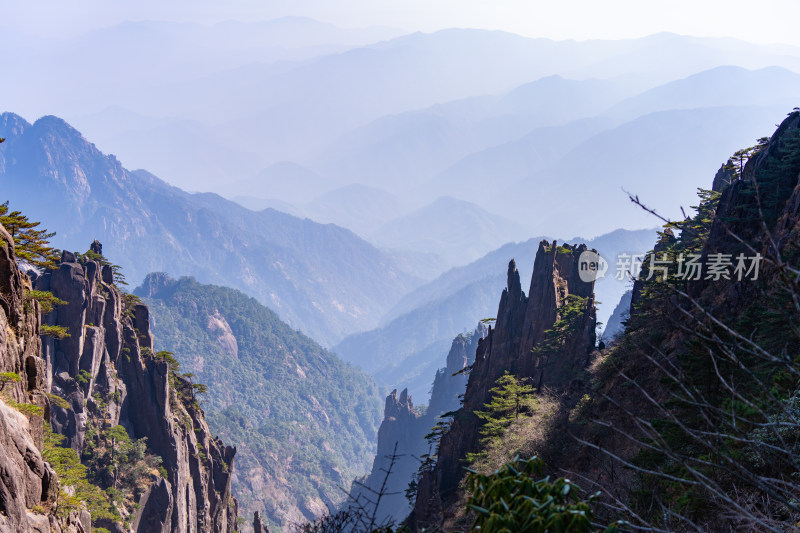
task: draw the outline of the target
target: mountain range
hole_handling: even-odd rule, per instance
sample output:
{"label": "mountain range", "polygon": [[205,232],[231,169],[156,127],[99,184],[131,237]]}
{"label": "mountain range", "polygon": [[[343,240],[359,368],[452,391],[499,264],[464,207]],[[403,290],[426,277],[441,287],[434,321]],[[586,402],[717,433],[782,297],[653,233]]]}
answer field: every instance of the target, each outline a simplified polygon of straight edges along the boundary
{"label": "mountain range", "polygon": [[240,288],[277,311],[284,320],[324,343],[333,343],[349,333],[375,325],[389,306],[420,281],[395,267],[391,258],[344,228],[297,218],[270,208],[256,213],[212,193],[190,194],[171,186],[146,171],[127,171],[114,156],[106,156],[63,120],[45,116],[31,125],[15,114],[0,114],[0,136],[7,139],[0,147],[0,178],[5,200],[49,228],[59,228],[53,243],[60,248],[77,249],[96,238],[106,241],[108,254],[123,267],[132,284],[138,284],[149,271],[164,271],[180,275],[193,275],[199,280]]}
{"label": "mountain range", "polygon": [[[498,295],[502,292],[506,279],[502,272],[510,259],[520,265],[520,275],[528,279],[538,245],[546,237],[536,237],[523,242],[507,244],[464,266],[453,268],[432,281],[410,292],[388,311],[379,327],[373,330],[349,335],[332,349],[343,359],[351,362],[372,373],[387,390],[407,388],[418,404],[425,402],[429,394],[431,376],[443,365],[442,354],[447,351],[452,335],[473,330],[478,322],[486,318],[494,318]],[[598,319],[602,322],[607,321],[631,282],[628,276],[617,278],[617,257],[622,253],[643,254],[651,249],[656,229],[635,231],[619,230],[591,239],[573,238],[569,242],[582,242],[597,250],[609,264],[609,271],[596,284]]]}

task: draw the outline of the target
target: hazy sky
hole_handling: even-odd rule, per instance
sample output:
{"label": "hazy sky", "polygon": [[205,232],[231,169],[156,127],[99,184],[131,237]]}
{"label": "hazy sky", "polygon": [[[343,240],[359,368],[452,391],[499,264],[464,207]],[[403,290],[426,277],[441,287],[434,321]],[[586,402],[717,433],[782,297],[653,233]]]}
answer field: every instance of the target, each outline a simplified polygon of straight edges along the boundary
{"label": "hazy sky", "polygon": [[59,35],[80,33],[88,29],[111,25],[124,20],[166,20],[211,23],[223,20],[262,20],[291,15],[306,16],[348,27],[371,25],[387,25],[409,30],[429,31],[447,27],[473,27],[505,30],[530,36],[560,39],[616,38],[637,37],[662,31],[701,36],[732,36],[750,42],[800,44],[800,34],[795,27],[800,15],[800,0],[641,0],[562,0],[558,2],[535,0],[215,0],[38,0],[32,1],[0,0],[0,26],[35,35]]}

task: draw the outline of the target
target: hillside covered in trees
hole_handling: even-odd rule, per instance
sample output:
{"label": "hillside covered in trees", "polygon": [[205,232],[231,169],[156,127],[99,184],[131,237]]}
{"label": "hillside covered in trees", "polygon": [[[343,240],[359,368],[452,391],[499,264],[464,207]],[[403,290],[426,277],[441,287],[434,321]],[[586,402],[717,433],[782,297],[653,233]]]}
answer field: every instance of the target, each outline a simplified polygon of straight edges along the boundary
{"label": "hillside covered in trees", "polygon": [[191,278],[172,279],[157,273],[148,275],[144,284],[135,291],[151,307],[153,327],[159,349],[169,347],[183,372],[191,373],[195,382],[204,384],[205,393],[199,396],[213,431],[237,447],[237,467],[233,481],[233,490],[246,514],[261,510],[270,524],[284,526],[314,518],[344,501],[344,493],[340,489],[368,470],[380,416],[381,402],[373,379],[353,366],[344,363],[310,339],[282,322],[276,314],[253,299],[233,289],[201,284]]}

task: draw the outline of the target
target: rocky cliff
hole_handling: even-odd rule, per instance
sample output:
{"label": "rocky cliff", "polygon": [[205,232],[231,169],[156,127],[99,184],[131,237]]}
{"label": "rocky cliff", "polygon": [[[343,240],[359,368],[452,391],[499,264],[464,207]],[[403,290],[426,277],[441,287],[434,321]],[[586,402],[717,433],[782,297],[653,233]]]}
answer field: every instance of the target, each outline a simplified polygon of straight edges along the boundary
{"label": "rocky cliff", "polygon": [[49,417],[54,431],[65,436],[65,443],[80,452],[84,449],[87,429],[102,430],[122,425],[132,439],[147,438],[147,449],[161,458],[164,476],[152,474],[129,521],[132,530],[144,532],[230,532],[236,528],[237,506],[230,493],[231,475],[235,450],[213,437],[206,423],[202,409],[183,392],[187,387],[186,379],[177,374],[164,355],[154,353],[148,308],[136,299],[118,290],[112,266],[102,259],[102,247],[96,240],[87,254],[64,252],[55,270],[46,272],[35,280],[35,289],[49,292],[65,302],[45,317],[48,323],[65,329],[69,336],[61,339],[48,338],[42,346],[41,381],[46,376],[53,393],[66,401],[53,405]]}
{"label": "rocky cliff", "polygon": [[[501,296],[495,325],[479,343],[465,393],[463,406],[456,415],[449,430],[441,437],[436,465],[432,472],[420,481],[415,507],[410,519],[411,525],[416,527],[439,524],[439,509],[456,501],[458,485],[464,474],[464,457],[478,450],[480,421],[474,412],[483,408],[490,398],[490,390],[498,379],[507,371],[536,385],[540,390],[544,387],[555,389],[579,388],[582,384],[573,382],[577,370],[585,367],[594,348],[596,324],[592,281],[583,281],[579,274],[578,257],[587,249],[585,245],[572,246],[542,241],[537,251],[528,295],[522,290],[519,274],[513,260],[509,263],[506,288]],[[564,306],[571,301],[579,302],[582,309],[558,345],[536,355],[532,350],[548,340],[549,333],[562,317]]]}
{"label": "rocky cliff", "polygon": [[[701,190],[695,212],[682,220],[666,224],[648,257],[662,263],[664,271],[643,269],[631,292],[632,315],[614,344],[593,354],[587,366],[587,351],[592,348],[594,318],[590,304],[568,329],[561,328],[570,294],[591,299],[591,284],[579,280],[568,257],[580,249],[541,245],[528,298],[521,291],[513,263],[509,268],[508,287],[501,299],[496,326],[479,346],[467,388],[464,407],[440,442],[438,464],[420,482],[415,508],[408,522],[414,528],[444,524],[467,528],[475,516],[464,515],[464,493],[459,486],[467,453],[480,451],[480,421],[473,412],[486,404],[488,387],[504,369],[558,394],[544,397],[554,405],[542,418],[533,413],[526,423],[514,421],[502,439],[520,435],[527,442],[503,448],[503,462],[530,452],[545,460],[545,474],[577,480],[584,494],[598,494],[599,500],[591,502],[592,527],[602,527],[623,519],[635,529],[674,531],[794,531],[798,525],[797,434],[798,363],[800,310],[796,266],[800,260],[800,111],[794,111],[770,138],[738,153],[751,154],[746,165],[718,172],[712,191]],[[533,425],[542,432],[533,436],[520,431]],[[688,259],[696,260],[697,271],[689,270]],[[547,331],[559,331],[557,344]]]}
{"label": "rocky cliff", "polygon": [[[66,516],[55,515],[54,505],[60,485],[57,473],[42,457],[44,415],[47,416],[50,406],[47,394],[46,363],[42,355],[39,334],[39,304],[27,296],[32,287],[31,280],[18,268],[12,236],[0,225],[0,370],[3,374],[0,401],[0,533],[53,532],[90,533],[90,516],[84,511],[75,511]],[[6,379],[17,375],[19,379]]]}
{"label": "rocky cliff", "polygon": [[[370,474],[358,483],[353,484],[351,494],[365,503],[365,509],[371,510],[366,498],[375,501],[375,496],[365,486],[377,492],[386,478],[385,495],[382,499],[377,514],[379,522],[391,520],[398,522],[404,519],[412,509],[405,495],[406,490],[418,471],[423,454],[434,452],[425,438],[440,416],[460,408],[460,397],[466,388],[467,376],[464,371],[473,363],[478,343],[487,333],[487,327],[481,323],[471,335],[459,335],[454,339],[446,360],[446,366],[436,372],[432,386],[430,403],[423,414],[415,407],[411,397],[405,389],[399,393],[396,389],[386,397],[384,417],[378,432],[377,452]],[[385,478],[393,455],[395,459],[391,475]]]}

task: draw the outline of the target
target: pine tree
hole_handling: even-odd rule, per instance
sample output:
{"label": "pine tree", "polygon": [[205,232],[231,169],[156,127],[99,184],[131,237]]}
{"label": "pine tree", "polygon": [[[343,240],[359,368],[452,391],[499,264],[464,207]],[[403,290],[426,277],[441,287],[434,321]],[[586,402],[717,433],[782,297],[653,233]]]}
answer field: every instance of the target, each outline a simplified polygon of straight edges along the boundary
{"label": "pine tree", "polygon": [[113,488],[117,488],[117,482],[119,474],[119,446],[131,443],[130,439],[125,428],[119,425],[117,425],[108,429],[104,434],[105,438],[110,441],[111,459],[111,464],[113,471]]}
{"label": "pine tree", "polygon": [[475,414],[484,421],[481,431],[481,436],[485,439],[491,440],[500,437],[508,426],[522,414],[530,408],[532,395],[535,390],[533,386],[526,384],[515,376],[507,372],[497,380],[496,387],[490,389],[492,396],[491,400],[485,405],[485,411],[476,411]]}
{"label": "pine tree", "polygon": [[49,240],[56,234],[45,229],[37,229],[41,223],[31,221],[19,211],[9,211],[8,201],[0,205],[0,225],[4,226],[13,238],[17,257],[40,268],[54,269],[59,256],[56,250],[49,246]]}
{"label": "pine tree", "polygon": [[589,298],[572,295],[567,295],[562,304],[558,309],[558,319],[551,329],[545,331],[545,338],[531,350],[536,356],[548,356],[562,347],[565,341],[579,326],[590,304]]}

